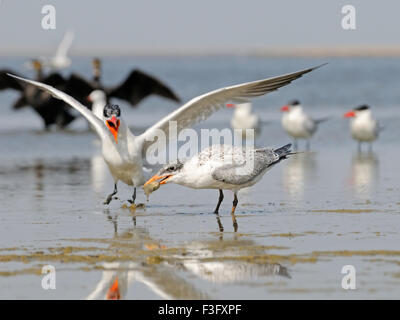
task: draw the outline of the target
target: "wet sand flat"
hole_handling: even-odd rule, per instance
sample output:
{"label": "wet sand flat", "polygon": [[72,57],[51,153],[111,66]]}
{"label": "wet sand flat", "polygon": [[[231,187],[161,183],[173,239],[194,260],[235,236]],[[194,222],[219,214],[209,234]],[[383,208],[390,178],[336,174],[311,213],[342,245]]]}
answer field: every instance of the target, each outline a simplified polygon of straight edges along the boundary
{"label": "wet sand flat", "polygon": [[[132,191],[128,186],[120,184],[119,198],[106,207],[101,203],[113,187],[111,178],[100,154],[95,135],[87,131],[85,122],[77,122],[69,131],[42,133],[34,115],[26,111],[11,113],[8,119],[1,119],[0,145],[2,149],[0,165],[0,299],[103,299],[116,276],[124,299],[283,299],[368,299],[379,298],[398,299],[400,295],[400,197],[399,145],[400,131],[396,94],[370,97],[368,82],[358,91],[347,88],[343,94],[325,97],[326,105],[317,106],[321,100],[315,88],[319,82],[323,92],[334,92],[338,84],[329,82],[322,73],[295,83],[279,92],[256,101],[255,110],[266,122],[256,143],[261,146],[279,146],[291,141],[280,127],[279,107],[295,95],[310,104],[308,110],[317,116],[326,114],[334,116],[319,129],[311,144],[311,151],[292,156],[267,173],[258,185],[240,192],[237,212],[238,232],[234,232],[230,212],[233,195],[227,191],[220,212],[224,232],[220,232],[216,216],[212,213],[218,199],[217,190],[194,190],[174,185],[167,185],[152,193],[148,203],[142,189],[138,193],[138,201],[146,206],[132,211],[126,205]],[[350,139],[348,124],[341,116],[351,106],[349,102],[376,98],[375,116],[384,124],[385,129],[371,152],[357,153],[355,142]],[[140,61],[149,68],[170,76],[185,98],[210,90],[207,78],[198,70],[208,62],[203,59],[193,60],[191,69],[184,61],[156,58]],[[278,63],[264,59],[252,59],[239,63],[233,58],[222,67],[218,61],[207,61],[215,67],[215,82],[232,83],[241,70],[247,70],[247,77],[258,77],[253,67],[258,64],[267,69]],[[161,99],[150,100],[136,110],[127,110],[127,121],[138,132],[175,108],[170,102],[165,108]],[[363,69],[366,60],[338,60],[329,62],[336,67],[325,71],[337,80],[347,68]],[[195,129],[229,127],[231,112],[225,109]],[[56,267],[56,290],[42,289],[42,268],[45,264]],[[342,289],[342,267],[351,264],[356,270],[356,290]],[[282,72],[297,65],[296,69],[319,62],[308,59],[292,60],[278,59]],[[374,59],[374,68],[383,72],[399,61],[381,61],[381,70]],[[197,72],[199,78],[184,86],[179,80]],[[0,95],[0,104],[7,106],[13,95]],[[156,120],[151,109],[153,102],[158,114]],[[218,67],[227,73],[223,77]],[[122,62],[114,62],[122,68]]]}

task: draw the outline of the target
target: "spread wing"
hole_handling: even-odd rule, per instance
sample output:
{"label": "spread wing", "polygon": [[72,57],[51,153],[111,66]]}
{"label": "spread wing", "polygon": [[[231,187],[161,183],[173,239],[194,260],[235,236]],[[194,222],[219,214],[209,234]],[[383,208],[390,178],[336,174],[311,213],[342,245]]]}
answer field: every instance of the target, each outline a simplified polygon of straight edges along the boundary
{"label": "spread wing", "polygon": [[142,139],[143,143],[143,153],[145,154],[148,148],[152,143],[157,130],[161,129],[168,137],[169,129],[169,125],[170,121],[177,121],[177,132],[183,129],[191,126],[207,118],[216,111],[222,108],[226,103],[231,102],[238,103],[246,101],[252,98],[264,95],[286,85],[308,73],[322,66],[319,66],[280,76],[257,81],[249,82],[220,89],[199,96],[191,100],[155,124],[138,137]]}
{"label": "spread wing", "polygon": [[15,111],[16,110],[20,109],[29,105],[24,94],[21,94],[19,98],[13,103],[12,107]]}
{"label": "spread wing", "polygon": [[48,92],[55,98],[62,100],[69,105],[81,113],[87,120],[95,129],[98,134],[101,138],[108,137],[109,135],[107,131],[105,126],[99,118],[97,117],[88,109],[75,99],[69,95],[49,85],[43,84],[43,83],[26,79],[9,74],[9,76],[35,86],[43,90]]}
{"label": "spread wing", "polygon": [[65,90],[64,89],[65,92],[73,97],[81,103],[91,109],[91,103],[88,102],[87,98],[90,94],[91,92],[95,90],[95,87],[88,81],[82,77],[78,75],[73,73],[69,78],[66,83]]}
{"label": "spread wing", "polygon": [[139,102],[148,96],[153,94],[161,96],[165,98],[180,102],[180,100],[174,92],[168,87],[163,83],[157,79],[139,70],[133,70],[129,75],[123,83],[116,87],[108,90],[107,91],[108,96],[122,99],[128,101],[132,106],[136,106]]}
{"label": "spread wing", "polygon": [[52,73],[48,75],[41,80],[44,83],[51,86],[56,87],[62,86],[64,85],[66,81],[60,73]]}
{"label": "spread wing", "polygon": [[15,79],[8,76],[7,74],[9,73],[16,74],[16,73],[10,70],[4,69],[2,70],[0,70],[0,90],[11,89],[12,89],[23,92],[24,88],[23,84]]}

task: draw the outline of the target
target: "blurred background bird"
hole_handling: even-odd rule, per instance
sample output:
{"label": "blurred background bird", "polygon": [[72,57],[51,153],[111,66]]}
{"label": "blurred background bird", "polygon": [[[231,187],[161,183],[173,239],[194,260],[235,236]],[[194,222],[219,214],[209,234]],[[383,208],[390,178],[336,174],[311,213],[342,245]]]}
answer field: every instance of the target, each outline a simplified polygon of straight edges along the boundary
{"label": "blurred background bird", "polygon": [[44,66],[49,68],[53,70],[60,70],[68,68],[71,64],[71,60],[68,56],[68,52],[72,45],[74,38],[74,34],[72,31],[68,30],[65,34],[55,53],[55,55],[51,57],[41,58],[41,60]]}
{"label": "blurred background bird", "polygon": [[369,144],[369,150],[372,151],[372,143],[379,137],[379,133],[382,129],[379,125],[378,121],[372,117],[372,113],[368,105],[364,104],[355,108],[344,115],[345,118],[351,118],[350,125],[351,134],[352,138],[358,142],[358,151],[361,152],[361,144],[364,142]]}
{"label": "blurred background bird", "polygon": [[253,130],[254,136],[259,135],[261,127],[260,124],[260,120],[258,116],[252,110],[252,105],[249,101],[245,103],[237,104],[227,104],[227,108],[234,108],[233,117],[232,115],[231,124],[232,128],[237,130],[241,130],[242,137],[246,139],[246,130],[248,129]]}
{"label": "blurred background bird", "polygon": [[308,115],[304,111],[301,105],[299,100],[291,100],[288,104],[282,107],[281,110],[283,112],[282,121],[281,119],[282,126],[286,133],[294,139],[294,149],[298,148],[297,140],[302,139],[306,140],[306,149],[309,150],[310,146],[310,140],[316,131],[319,124],[329,119],[327,118],[317,119],[313,119]]}
{"label": "blurred background bird", "polygon": [[93,90],[100,90],[104,92],[108,100],[112,98],[116,98],[127,101],[132,107],[136,107],[142,100],[151,95],[156,95],[176,102],[180,102],[180,98],[165,84],[159,80],[137,69],[132,69],[125,80],[113,86],[108,87],[102,84],[102,77],[101,60],[98,58],[93,58],[92,63],[93,71],[92,80],[88,80],[83,77],[84,76],[74,75],[87,85],[82,89],[86,91],[88,96]]}
{"label": "blurred background bird", "polygon": [[[43,63],[37,59],[31,60],[30,64],[35,72],[35,80],[52,86],[67,93],[83,104],[92,111],[93,105],[99,110],[100,114],[105,105],[111,98],[115,98],[127,101],[131,106],[136,107],[142,100],[151,95],[157,95],[180,103],[179,97],[168,87],[159,80],[136,69],[133,69],[125,80],[119,84],[109,87],[103,86],[101,82],[101,64],[100,59],[96,58],[93,61],[93,76],[92,80],[88,80],[80,74],[73,73],[68,76],[64,76],[58,72],[53,72],[45,74]],[[21,96],[13,103],[12,108],[16,110],[26,107],[30,107],[41,117],[45,129],[47,130],[53,125],[59,128],[64,128],[70,124],[76,117],[66,105],[63,101],[54,98],[49,94],[39,90],[32,85],[18,82],[14,79],[7,76],[7,73],[18,75],[20,74],[10,69],[0,70],[0,90],[4,90],[9,89],[19,91]],[[98,105],[104,104],[101,108]]]}

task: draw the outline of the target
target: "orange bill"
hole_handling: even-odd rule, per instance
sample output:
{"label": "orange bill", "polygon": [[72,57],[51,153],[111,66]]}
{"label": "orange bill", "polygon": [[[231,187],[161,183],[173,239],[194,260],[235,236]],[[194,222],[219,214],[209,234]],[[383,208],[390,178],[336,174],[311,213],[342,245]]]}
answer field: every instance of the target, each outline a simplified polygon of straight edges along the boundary
{"label": "orange bill", "polygon": [[282,107],[281,106],[281,111],[284,112],[285,112],[289,111],[289,107],[290,106],[286,105]]}
{"label": "orange bill", "polygon": [[119,289],[118,281],[118,277],[116,277],[116,279],[112,285],[109,289],[107,293],[106,298],[108,300],[120,300],[121,298],[120,292]]}
{"label": "orange bill", "polygon": [[165,182],[173,175],[166,175],[158,176],[157,174],[155,175],[148,180],[144,185],[146,185],[152,182],[156,181],[161,180],[160,183],[160,185],[163,184],[167,183]]}
{"label": "orange bill", "polygon": [[354,111],[350,111],[344,114],[345,119],[346,118],[353,117],[355,117],[355,112]]}
{"label": "orange bill", "polygon": [[113,117],[109,120],[106,120],[106,125],[110,131],[114,138],[117,144],[118,144],[118,131],[120,124],[120,120],[118,119],[114,116],[111,116]]}

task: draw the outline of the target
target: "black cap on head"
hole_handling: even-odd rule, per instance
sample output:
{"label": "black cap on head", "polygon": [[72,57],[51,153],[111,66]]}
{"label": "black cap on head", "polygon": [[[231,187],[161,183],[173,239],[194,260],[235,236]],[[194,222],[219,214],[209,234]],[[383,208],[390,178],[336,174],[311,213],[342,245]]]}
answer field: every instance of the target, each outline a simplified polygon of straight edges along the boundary
{"label": "black cap on head", "polygon": [[290,106],[293,106],[300,105],[300,101],[296,99],[294,100],[292,100],[288,102],[289,107]]}
{"label": "black cap on head", "polygon": [[368,105],[364,104],[365,105],[361,105],[355,108],[354,110],[358,111],[367,110],[370,108]]}
{"label": "black cap on head", "polygon": [[109,118],[113,115],[117,116],[115,117],[120,117],[121,113],[120,109],[118,105],[108,104],[104,107],[103,113],[104,117]]}

